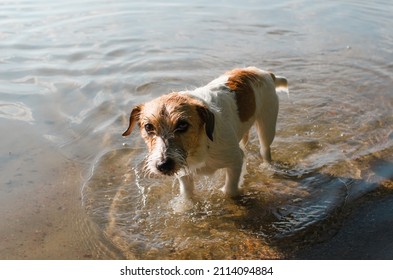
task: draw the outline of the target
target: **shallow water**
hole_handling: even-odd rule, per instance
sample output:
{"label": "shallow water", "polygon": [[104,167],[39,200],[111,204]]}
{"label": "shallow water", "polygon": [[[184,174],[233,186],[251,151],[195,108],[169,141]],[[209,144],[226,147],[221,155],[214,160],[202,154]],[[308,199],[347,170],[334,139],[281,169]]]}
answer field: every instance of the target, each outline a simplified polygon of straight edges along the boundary
{"label": "shallow water", "polygon": [[[9,226],[10,237],[0,243],[0,257],[5,258],[75,258],[204,259],[289,258],[288,248],[297,248],[328,240],[339,231],[345,210],[358,199],[380,187],[382,181],[391,180],[393,172],[393,59],[392,4],[388,1],[369,2],[365,1],[297,1],[223,2],[199,1],[186,4],[180,1],[160,2],[108,1],[69,1],[62,3],[43,1],[14,1],[0,5],[0,119],[3,135],[0,140],[0,196],[2,213],[1,224]],[[254,131],[247,147],[247,171],[243,185],[244,196],[236,200],[226,199],[219,190],[224,181],[220,171],[210,177],[198,176],[195,203],[185,205],[178,197],[178,184],[171,178],[144,178],[140,171],[146,151],[138,132],[123,140],[121,134],[127,126],[129,111],[133,106],[170,91],[200,87],[230,68],[254,65],[286,77],[289,81],[290,95],[281,94],[277,135],[272,147],[273,166],[266,166],[255,156],[258,146]],[[56,256],[59,240],[64,244],[83,244]],[[38,221],[30,224],[20,220],[26,211]],[[32,231],[39,238],[21,243]],[[47,249],[37,253],[41,245]]]}

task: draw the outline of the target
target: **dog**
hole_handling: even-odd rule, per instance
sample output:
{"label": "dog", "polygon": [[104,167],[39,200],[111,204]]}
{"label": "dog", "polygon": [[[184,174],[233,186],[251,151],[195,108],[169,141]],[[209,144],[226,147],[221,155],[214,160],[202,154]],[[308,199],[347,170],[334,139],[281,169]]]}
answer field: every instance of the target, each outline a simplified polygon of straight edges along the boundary
{"label": "dog", "polygon": [[233,69],[204,86],[190,91],[174,92],[164,95],[144,104],[137,105],[131,111],[128,128],[122,135],[128,137],[137,123],[139,127],[141,135],[147,145],[149,154],[146,159],[145,169],[151,174],[175,175],[180,183],[180,194],[186,198],[192,198],[194,186],[193,179],[193,173],[210,174],[219,169],[224,168],[226,177],[223,189],[224,193],[231,197],[239,196],[239,183],[242,171],[244,153],[241,147],[247,143],[250,128],[255,124],[260,146],[260,153],[264,161],[271,163],[271,153],[270,146],[274,140],[279,106],[279,101],[276,92],[276,87],[288,92],[288,83],[286,77],[281,77],[255,67]]}

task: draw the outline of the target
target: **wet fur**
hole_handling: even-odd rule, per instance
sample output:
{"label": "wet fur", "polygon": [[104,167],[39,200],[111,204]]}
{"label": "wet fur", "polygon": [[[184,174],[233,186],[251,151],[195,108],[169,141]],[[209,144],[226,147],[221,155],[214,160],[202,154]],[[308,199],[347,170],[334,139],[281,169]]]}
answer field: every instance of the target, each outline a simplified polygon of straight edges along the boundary
{"label": "wet fur", "polygon": [[164,95],[149,102],[134,107],[131,112],[129,126],[122,136],[128,136],[137,123],[149,151],[147,158],[146,169],[149,173],[153,173],[177,176],[180,182],[180,192],[185,197],[192,197],[193,189],[193,173],[210,173],[222,168],[226,168],[226,181],[223,189],[225,193],[232,197],[239,194],[239,181],[241,174],[243,162],[243,152],[238,142],[247,142],[249,130],[255,123],[261,147],[260,151],[261,155],[267,162],[271,161],[270,147],[275,135],[275,129],[278,111],[278,98],[276,94],[276,86],[287,88],[286,79],[254,67],[231,70],[203,87],[190,91],[186,91]]}

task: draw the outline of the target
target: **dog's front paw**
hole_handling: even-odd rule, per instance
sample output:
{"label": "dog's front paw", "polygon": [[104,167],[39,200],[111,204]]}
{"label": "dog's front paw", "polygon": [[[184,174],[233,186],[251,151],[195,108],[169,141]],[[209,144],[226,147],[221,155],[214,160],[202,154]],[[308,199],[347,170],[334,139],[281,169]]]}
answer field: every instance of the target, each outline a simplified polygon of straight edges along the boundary
{"label": "dog's front paw", "polygon": [[221,191],[227,196],[231,198],[235,198],[239,197],[242,193],[241,189],[240,189],[237,187],[233,187],[225,185],[225,186],[221,188]]}
{"label": "dog's front paw", "polygon": [[184,213],[193,209],[195,204],[193,200],[180,195],[174,198],[170,201],[170,204],[174,213]]}

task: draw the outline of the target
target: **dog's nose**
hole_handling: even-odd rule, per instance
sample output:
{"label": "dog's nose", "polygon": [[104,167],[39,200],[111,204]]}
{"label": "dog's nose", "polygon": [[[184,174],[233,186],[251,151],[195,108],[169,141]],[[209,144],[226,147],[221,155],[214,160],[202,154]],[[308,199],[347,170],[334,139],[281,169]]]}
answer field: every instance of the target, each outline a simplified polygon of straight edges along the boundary
{"label": "dog's nose", "polygon": [[157,163],[156,166],[159,171],[164,174],[170,174],[172,173],[175,166],[175,161],[173,159],[169,158],[165,158],[160,162]]}

